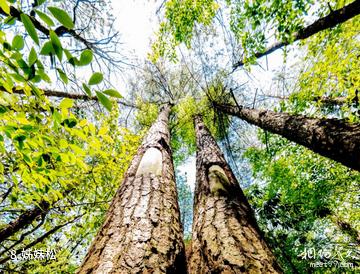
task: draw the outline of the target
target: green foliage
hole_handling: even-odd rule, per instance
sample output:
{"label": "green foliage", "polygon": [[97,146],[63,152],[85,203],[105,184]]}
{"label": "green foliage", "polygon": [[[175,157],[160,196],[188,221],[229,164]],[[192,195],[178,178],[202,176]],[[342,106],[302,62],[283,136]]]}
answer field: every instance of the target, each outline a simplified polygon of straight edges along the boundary
{"label": "green foliage", "polygon": [[103,93],[109,96],[117,98],[123,98],[120,93],[116,90],[112,89],[106,89],[108,90],[104,90]]}
{"label": "green foliage", "polygon": [[90,64],[93,58],[93,54],[91,50],[85,50],[81,53],[80,60],[79,64],[83,66]]}
{"label": "green foliage", "polygon": [[99,100],[104,107],[105,105],[105,108],[109,111],[111,111],[112,107],[112,102],[102,93],[98,91],[96,91],[96,95]]}
{"label": "green foliage", "polygon": [[[186,96],[180,100],[173,108],[174,122],[171,126],[172,128],[172,132],[171,145],[174,150],[173,154],[175,163],[180,163],[195,152],[196,148],[194,122],[195,115],[201,115],[205,124],[215,138],[220,139],[224,138],[228,129],[229,124],[229,120],[223,120],[221,114],[215,112],[207,96],[197,100],[191,96]],[[213,84],[209,88],[208,95],[212,97],[211,99],[214,100],[219,99],[221,95],[218,89]]]}
{"label": "green foliage", "polygon": [[[275,0],[269,1],[265,0],[245,1],[232,0],[218,1],[209,0],[203,1],[185,1],[173,0],[166,3],[165,17],[159,28],[156,39],[152,46],[152,53],[149,57],[153,63],[160,57],[164,57],[172,60],[176,60],[176,55],[175,48],[183,43],[189,48],[191,44],[196,24],[201,25],[208,26],[217,24],[215,18],[216,12],[220,7],[221,13],[224,18],[220,24],[232,33],[242,49],[241,58],[247,66],[249,64],[254,64],[256,60],[255,53],[264,51],[269,42],[269,35],[275,34],[276,40],[283,42],[292,42],[297,31],[305,26],[305,18],[311,10],[311,15],[322,16],[329,13],[328,3],[324,1],[320,1],[315,7],[313,0],[299,0],[295,1],[289,0],[281,1]],[[339,3],[336,8],[340,8],[346,4],[345,1],[338,1]],[[312,11],[309,7],[313,7]]]}
{"label": "green foliage", "polygon": [[55,25],[52,19],[46,14],[38,10],[35,10],[36,14],[40,17],[40,19],[50,27],[55,26]]}
{"label": "green foliage", "polygon": [[[358,38],[358,30],[360,27],[359,19],[355,18],[336,27],[336,29],[331,31],[324,31],[310,38],[307,44],[306,44],[308,51],[304,61],[307,65],[303,67],[298,80],[299,84],[296,92],[291,95],[291,100],[287,106],[291,110],[298,112],[302,112],[311,106],[316,108],[318,113],[338,112],[341,117],[345,117],[352,121],[358,121],[358,117],[359,103],[355,101],[359,99],[357,94],[360,89],[360,61],[358,57],[360,49],[360,43]],[[315,103],[317,98],[325,97],[332,98],[340,97],[338,96],[347,98],[347,102],[339,106],[334,105],[330,106],[326,109],[321,102]]]}
{"label": "green foliage", "polygon": [[205,25],[209,25],[215,15],[218,5],[212,0],[187,0],[183,1],[177,0],[166,1],[166,11],[165,13],[166,21],[161,23],[156,42],[152,46],[153,51],[150,59],[155,63],[159,57],[165,56],[175,61],[176,57],[174,48],[181,43],[185,43],[187,47],[190,47],[194,29],[196,23]]}
{"label": "green foliage", "polygon": [[[260,227],[265,233],[266,239],[271,245],[287,273],[294,273],[294,268],[301,273],[312,271],[308,260],[299,257],[305,249],[326,250],[332,253],[337,258],[333,259],[342,261],[339,254],[343,254],[356,252],[352,247],[357,240],[352,231],[359,231],[360,227],[359,219],[360,213],[358,206],[360,197],[354,195],[357,191],[360,176],[359,172],[351,171],[339,164],[324,158],[300,146],[295,145],[284,139],[275,135],[261,133],[261,137],[265,147],[261,148],[249,148],[245,155],[250,161],[253,167],[254,176],[258,179],[259,183],[253,185],[247,190],[247,194],[256,211]],[[346,258],[347,262],[357,263],[351,258]],[[339,271],[333,267],[332,271]]]}
{"label": "green foliage", "polygon": [[[33,23],[34,17],[21,11],[18,27],[24,30],[25,35],[16,35],[9,43],[7,30],[14,23],[8,18],[1,18],[0,41],[0,183],[1,208],[0,228],[5,227],[25,212],[45,203],[50,204],[50,209],[41,214],[28,225],[3,242],[0,251],[0,260],[7,260],[1,267],[1,272],[5,271],[25,273],[70,273],[74,272],[87,247],[103,221],[104,215],[127,167],[140,142],[141,137],[118,125],[119,113],[117,106],[113,106],[110,97],[121,98],[120,93],[114,90],[96,91],[100,103],[110,112],[106,115],[86,110],[79,104],[70,99],[63,99],[60,103],[45,97],[42,87],[52,81],[45,58],[50,58],[51,67],[66,86],[69,81],[70,73],[77,73],[77,67],[90,64],[93,58],[92,50],[84,50],[79,57],[73,55],[66,49],[62,39],[54,30],[49,29],[49,36],[39,41],[38,30]],[[36,260],[24,261],[13,261],[8,258],[10,250],[20,250],[32,244],[34,249],[56,249],[57,260],[44,262]],[[34,11],[47,26],[54,26],[53,18],[69,29],[75,28],[68,14],[59,8],[50,7],[47,12]],[[89,82],[98,85],[103,79],[103,74],[97,73]],[[85,93],[91,96],[93,90],[82,82]],[[1,8],[6,12],[9,8],[9,2],[1,1]],[[71,64],[73,70],[69,73],[67,64]],[[38,6],[46,1],[37,1]]]}
{"label": "green foliage", "polygon": [[48,9],[55,18],[64,26],[69,29],[73,29],[74,28],[74,24],[71,18],[67,13],[67,12],[57,7],[48,7]]}
{"label": "green foliage", "polygon": [[28,15],[24,14],[22,14],[20,15],[21,19],[22,23],[23,23],[26,30],[29,35],[34,41],[38,46],[39,44],[39,39],[35,28],[31,20]]}
{"label": "green foliage", "polygon": [[[76,263],[65,242],[70,241],[74,246],[81,238],[85,247],[91,240],[100,224],[108,204],[139,143],[139,137],[132,134],[126,129],[118,127],[117,122],[118,113],[115,108],[106,119],[103,114],[97,116],[97,126],[75,115],[71,110],[74,106],[74,102],[69,99],[63,99],[58,106],[54,106],[45,98],[39,99],[32,97],[22,100],[16,95],[10,95],[2,93],[1,99],[2,110],[0,118],[0,136],[1,169],[0,179],[3,183],[2,187],[11,189],[5,201],[0,226],[4,226],[16,216],[13,212],[24,210],[45,201],[55,205],[49,213],[43,226],[23,242],[17,249],[35,239],[56,225],[68,222],[80,214],[82,219],[80,226],[70,225],[71,230],[63,235],[61,241],[53,241],[58,236],[54,234],[35,247],[41,248],[48,247],[58,249],[58,260],[54,269],[67,269],[71,262]],[[35,261],[25,262],[27,269],[42,269],[42,265]],[[106,201],[96,207],[96,211],[90,206],[98,201]],[[85,204],[80,207],[73,207],[74,204]],[[49,264],[46,269],[52,269],[52,263]],[[16,267],[19,267],[19,263],[14,263]],[[37,226],[37,220],[32,226]]]}
{"label": "green foliage", "polygon": [[6,14],[10,14],[10,7],[6,0],[1,0],[0,3],[0,7]]}
{"label": "green foliage", "polygon": [[155,104],[149,103],[150,102],[145,102],[139,98],[138,97],[136,104],[138,108],[138,110],[136,116],[136,120],[140,129],[146,129],[151,127],[151,126],[155,121],[158,115],[159,111],[159,107]]}
{"label": "green foliage", "polygon": [[238,1],[226,0],[231,9],[230,22],[230,28],[237,39],[241,44],[244,50],[244,61],[254,63],[255,59],[253,55],[257,52],[261,52],[265,49],[266,43],[266,39],[264,30],[266,26],[272,26],[277,40],[282,41],[287,41],[291,42],[293,38],[292,35],[304,25],[304,17],[307,13],[312,2],[311,0],[300,0],[294,1],[290,0],[282,1],[268,1],[264,0],[248,1]]}
{"label": "green foliage", "polygon": [[[43,82],[50,83],[51,81],[43,65],[40,55],[49,56],[52,65],[54,65],[58,76],[65,85],[69,83],[68,72],[66,72],[62,63],[63,54],[65,53],[67,60],[73,67],[80,66],[84,66],[90,64],[93,58],[93,54],[91,50],[87,49],[81,52],[79,60],[75,57],[67,50],[63,46],[60,39],[54,30],[49,29],[49,39],[40,44],[38,34],[33,22],[33,17],[21,12],[20,18],[26,32],[36,44],[40,46],[41,49],[32,46],[26,62],[24,48],[25,43],[32,43],[20,35],[15,35],[11,43],[8,42],[4,31],[0,30],[0,42],[2,46],[0,50],[0,60],[6,65],[0,69],[7,67],[10,71],[0,82],[8,92],[11,92],[11,87],[15,85],[22,91],[23,84],[31,84],[29,89],[25,87],[23,91],[29,91],[33,94],[40,94],[43,92],[31,85]],[[46,14],[37,10],[36,12],[43,21],[49,25],[52,25],[52,17],[56,19],[67,28],[71,29],[74,27],[71,19],[67,13],[59,8],[55,7],[47,7],[51,14]],[[99,101],[106,109],[111,110],[112,103],[107,96],[120,98],[120,94],[116,94],[107,90],[106,93],[99,91],[101,93]],[[89,85],[97,85],[103,81],[103,76],[101,72],[96,72],[89,78]],[[85,92],[90,96],[92,92],[90,88],[86,85]],[[57,56],[59,63],[56,65],[53,56]],[[9,23],[5,17],[4,22]],[[31,94],[28,92],[27,95]]]}
{"label": "green foliage", "polygon": [[24,42],[23,38],[19,35],[17,35],[13,38],[12,43],[12,48],[16,50],[22,50],[24,47]]}
{"label": "green foliage", "polygon": [[103,74],[99,72],[95,72],[90,78],[88,82],[88,85],[96,85],[102,82],[103,78]]}

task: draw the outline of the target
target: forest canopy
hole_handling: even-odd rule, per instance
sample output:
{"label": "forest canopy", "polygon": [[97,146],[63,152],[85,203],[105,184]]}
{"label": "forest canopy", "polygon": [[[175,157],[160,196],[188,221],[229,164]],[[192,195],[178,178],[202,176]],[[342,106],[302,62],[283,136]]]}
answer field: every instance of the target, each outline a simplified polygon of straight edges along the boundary
{"label": "forest canopy", "polygon": [[[256,0],[167,0],[142,2],[156,28],[149,37],[141,33],[147,52],[142,56],[131,49],[123,26],[118,23],[116,3],[102,0],[44,0],[26,1],[0,0],[0,273],[321,273],[357,273],[360,266],[360,36],[360,1]],[[136,2],[121,1],[124,7],[134,7]],[[136,28],[130,24],[125,27],[134,35]],[[140,22],[138,10],[134,10],[134,18]]]}

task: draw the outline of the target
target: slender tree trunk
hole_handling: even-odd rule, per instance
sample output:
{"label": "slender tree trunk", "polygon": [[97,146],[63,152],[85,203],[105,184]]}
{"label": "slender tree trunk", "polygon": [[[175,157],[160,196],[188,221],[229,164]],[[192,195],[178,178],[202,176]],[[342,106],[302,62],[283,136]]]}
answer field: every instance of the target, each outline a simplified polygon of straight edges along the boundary
{"label": "slender tree trunk", "polygon": [[[360,14],[360,0],[355,0],[355,1],[337,10],[333,11],[325,17],[320,18],[310,25],[296,32],[292,36],[292,40],[274,43],[273,45],[267,48],[262,52],[255,53],[255,57],[258,58],[269,54],[282,47],[290,44],[298,40],[302,40],[307,38],[323,30],[331,28],[352,18]],[[242,60],[233,65],[233,71],[244,65],[244,61]]]}
{"label": "slender tree trunk", "polygon": [[105,221],[93,242],[84,261],[77,273],[186,273],[185,251],[183,241],[183,235],[179,211],[171,150],[169,145],[170,135],[168,128],[168,118],[171,106],[167,105],[161,112],[157,120],[150,129],[126,173],[124,179],[113,200],[107,213]]}
{"label": "slender tree trunk", "polygon": [[[25,211],[19,216],[14,220],[5,226],[0,230],[0,243],[4,242],[5,240],[14,235],[19,231],[26,228],[41,215],[45,216],[48,213],[52,206],[56,204],[59,200],[55,200],[51,202],[41,200],[38,205]],[[67,189],[61,194],[65,197],[75,188],[71,187]]]}
{"label": "slender tree trunk", "polygon": [[281,273],[281,270],[277,264],[273,255],[264,241],[256,222],[253,212],[237,181],[219,148],[200,118],[196,116],[195,120],[197,151],[196,172],[196,183],[194,207],[194,215],[192,245],[189,266],[189,272],[196,274],[207,273]]}
{"label": "slender tree trunk", "polygon": [[0,230],[0,244],[8,238],[12,236],[20,230],[25,228],[35,220],[36,218],[42,214],[47,214],[48,210],[49,210],[50,204],[44,201],[41,203],[41,207],[36,207],[27,210],[23,213],[17,218],[13,221],[8,224]]}
{"label": "slender tree trunk", "polygon": [[350,168],[360,171],[360,124],[356,123],[349,123],[344,120],[336,119],[324,119],[311,118],[301,115],[292,115],[288,113],[278,113],[268,110],[251,109],[242,106],[238,107],[227,105],[213,104],[219,110],[223,112],[240,118],[267,131],[278,134],[296,143],[304,146],[321,155],[337,161]]}

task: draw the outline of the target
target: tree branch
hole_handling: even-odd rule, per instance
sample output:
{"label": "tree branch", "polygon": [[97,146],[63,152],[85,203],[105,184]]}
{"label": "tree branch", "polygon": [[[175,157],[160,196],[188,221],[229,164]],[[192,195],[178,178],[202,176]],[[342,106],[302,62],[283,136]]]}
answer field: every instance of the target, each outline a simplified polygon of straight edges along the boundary
{"label": "tree branch", "polygon": [[[82,217],[85,214],[82,214],[75,217],[75,218],[67,222],[56,226],[32,242],[27,245],[22,249],[20,251],[20,249],[16,251],[16,255],[22,252],[22,250],[26,250],[32,247],[41,242],[52,234],[53,234],[60,229],[74,222],[78,219]],[[10,257],[6,257],[0,261],[0,264],[4,264],[6,262],[10,259]]]}
{"label": "tree branch", "polygon": [[[56,28],[54,32],[60,37],[66,34],[73,36],[73,38],[83,43],[88,49],[92,49],[94,48],[93,44],[75,32],[75,30],[69,29],[63,26],[58,26],[60,27]],[[40,21],[37,20],[34,16],[28,15],[33,24],[37,30],[38,30],[47,36],[49,36],[50,31],[49,30],[49,29],[42,25]],[[20,15],[24,12],[21,11],[12,6],[10,6],[10,15],[15,18],[19,21],[21,21]],[[9,16],[8,15],[1,7],[0,9],[0,14],[5,16]]]}
{"label": "tree branch", "polygon": [[[259,52],[255,53],[255,57],[258,58],[267,55],[284,46],[289,45],[293,42],[305,39],[323,30],[331,28],[352,18],[360,14],[360,0],[356,0],[350,4],[340,9],[333,11],[328,15],[317,20],[310,25],[294,33],[292,41],[288,41],[278,42],[269,47],[263,52]],[[244,65],[244,60],[241,60],[233,65],[233,71],[240,67]]]}
{"label": "tree branch", "polygon": [[[45,96],[52,97],[67,98],[76,100],[93,101],[98,101],[98,98],[95,96],[90,96],[83,94],[76,94],[59,91],[47,89],[41,89],[44,93]],[[118,100],[117,99],[117,103],[121,104],[121,105],[133,108],[137,108],[135,105],[130,103]],[[22,89],[18,90],[15,86],[12,91],[17,94],[23,95],[25,94],[23,90]],[[6,91],[4,87],[0,87],[0,91]]]}

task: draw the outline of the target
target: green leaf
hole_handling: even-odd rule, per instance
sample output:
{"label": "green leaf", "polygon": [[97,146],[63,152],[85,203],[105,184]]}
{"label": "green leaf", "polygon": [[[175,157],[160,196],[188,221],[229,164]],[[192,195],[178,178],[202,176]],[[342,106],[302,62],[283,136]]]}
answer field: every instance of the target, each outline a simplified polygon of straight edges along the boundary
{"label": "green leaf", "polygon": [[68,119],[64,119],[64,121],[60,124],[64,126],[65,125],[70,128],[72,128],[76,126],[77,122],[75,118],[66,118]]}
{"label": "green leaf", "polygon": [[12,43],[12,48],[19,50],[23,49],[24,45],[24,41],[22,37],[23,36],[17,35],[13,38]]}
{"label": "green leaf", "polygon": [[67,12],[59,8],[55,7],[48,7],[49,10],[56,19],[64,26],[69,29],[73,29],[74,27],[74,23],[73,23],[71,18],[67,13]]}
{"label": "green leaf", "polygon": [[68,78],[65,72],[58,68],[57,69],[57,70],[62,81],[66,84],[68,84]]}
{"label": "green leaf", "polygon": [[20,16],[26,30],[29,35],[34,41],[38,46],[39,44],[39,39],[35,28],[29,16],[23,13]]}
{"label": "green leaf", "polygon": [[46,41],[48,42],[45,42],[40,52],[41,55],[51,55],[49,54],[54,53],[54,49],[52,44],[51,41]]}
{"label": "green leaf", "polygon": [[89,80],[88,84],[91,85],[95,85],[100,83],[101,81],[102,83],[103,78],[103,74],[98,72],[97,72],[93,74]]}
{"label": "green leaf", "polygon": [[31,91],[33,95],[34,94],[36,97],[40,98],[43,93],[42,91],[35,86],[29,83],[29,86],[31,87]]}
{"label": "green leaf", "polygon": [[28,59],[29,66],[31,66],[36,62],[38,57],[37,58],[37,54],[33,47],[32,47],[29,54]]}
{"label": "green leaf", "polygon": [[108,89],[104,91],[103,92],[103,93],[109,96],[119,98],[123,98],[123,96],[116,90],[112,89]]}
{"label": "green leaf", "polygon": [[98,91],[96,91],[96,95],[99,100],[100,103],[109,111],[111,111],[112,107],[112,102],[102,93]]}
{"label": "green leaf", "polygon": [[0,0],[0,7],[6,14],[10,14],[10,8],[7,2],[5,1],[7,0]]}
{"label": "green leaf", "polygon": [[46,2],[48,0],[39,0],[37,1],[38,5],[39,6]]}
{"label": "green leaf", "polygon": [[69,63],[74,66],[78,65],[79,61],[75,58],[77,57],[72,56],[72,55],[68,50],[64,49],[62,50],[64,51],[66,56]]}
{"label": "green leaf", "polygon": [[26,136],[22,134],[19,134],[15,136],[14,139],[15,140],[19,142],[21,142],[25,140],[26,138]]}
{"label": "green leaf", "polygon": [[62,59],[63,53],[61,41],[60,40],[54,31],[50,30],[50,38],[55,52],[60,62]]}
{"label": "green leaf", "polygon": [[12,16],[7,16],[9,17],[5,18],[4,23],[10,25],[14,25],[16,22],[16,18]]}
{"label": "green leaf", "polygon": [[90,64],[93,58],[93,54],[91,50],[87,49],[88,50],[84,50],[81,54],[80,59],[80,65],[83,66]]}
{"label": "green leaf", "polygon": [[73,100],[68,98],[64,98],[59,105],[59,108],[64,109],[62,108],[66,109],[71,108],[73,106],[74,102]]}
{"label": "green leaf", "polygon": [[89,87],[84,83],[83,82],[82,86],[84,90],[87,94],[87,95],[91,97],[91,91]]}
{"label": "green leaf", "polygon": [[38,68],[37,73],[42,79],[43,80],[48,83],[51,83],[51,79],[50,78],[44,71],[45,70],[39,69]]}
{"label": "green leaf", "polygon": [[38,10],[35,10],[35,11],[42,21],[46,23],[47,25],[51,27],[51,26],[55,26],[55,25],[52,19],[46,14]]}

